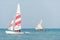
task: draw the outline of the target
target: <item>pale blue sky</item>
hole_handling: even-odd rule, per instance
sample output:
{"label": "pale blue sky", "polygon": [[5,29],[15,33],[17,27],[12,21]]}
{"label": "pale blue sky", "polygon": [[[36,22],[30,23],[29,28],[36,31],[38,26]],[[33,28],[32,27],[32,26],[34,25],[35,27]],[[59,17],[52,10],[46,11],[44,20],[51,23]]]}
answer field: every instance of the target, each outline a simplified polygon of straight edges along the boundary
{"label": "pale blue sky", "polygon": [[[60,0],[20,0],[19,2],[21,6],[22,22],[22,28],[32,28],[36,27],[36,26],[41,19],[43,20],[43,22],[42,26],[45,28],[60,28]],[[18,2],[18,0],[0,0],[0,28],[8,28],[9,24],[10,24],[11,20],[12,19],[15,14],[16,16],[16,10]]]}

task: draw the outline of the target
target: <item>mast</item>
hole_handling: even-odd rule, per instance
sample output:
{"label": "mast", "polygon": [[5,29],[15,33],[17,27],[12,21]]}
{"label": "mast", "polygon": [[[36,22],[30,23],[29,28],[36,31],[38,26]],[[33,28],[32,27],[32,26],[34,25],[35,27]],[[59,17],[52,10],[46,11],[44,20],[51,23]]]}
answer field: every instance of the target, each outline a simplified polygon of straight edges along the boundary
{"label": "mast", "polygon": [[15,25],[14,30],[21,30],[21,15],[20,8],[20,4],[18,2],[17,9],[17,13],[16,11],[17,15],[16,13]]}

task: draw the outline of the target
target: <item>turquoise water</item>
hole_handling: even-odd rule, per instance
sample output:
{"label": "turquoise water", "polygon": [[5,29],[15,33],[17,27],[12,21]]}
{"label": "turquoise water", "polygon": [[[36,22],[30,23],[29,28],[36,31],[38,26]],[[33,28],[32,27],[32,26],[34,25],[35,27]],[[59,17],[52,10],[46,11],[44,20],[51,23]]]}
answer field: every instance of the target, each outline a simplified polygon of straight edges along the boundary
{"label": "turquoise water", "polygon": [[17,35],[9,35],[4,32],[8,29],[0,29],[0,40],[60,40],[60,29],[50,29],[40,30],[36,31],[35,29],[22,29],[22,31],[27,32],[31,32],[29,34],[25,34]]}

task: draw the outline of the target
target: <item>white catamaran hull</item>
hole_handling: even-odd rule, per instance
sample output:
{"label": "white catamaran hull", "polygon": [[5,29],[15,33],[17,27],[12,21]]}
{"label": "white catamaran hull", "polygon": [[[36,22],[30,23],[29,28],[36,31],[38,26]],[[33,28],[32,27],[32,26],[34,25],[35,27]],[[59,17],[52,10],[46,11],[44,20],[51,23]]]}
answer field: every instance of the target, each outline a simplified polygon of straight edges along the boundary
{"label": "white catamaran hull", "polygon": [[24,32],[19,32],[9,31],[5,31],[7,35],[8,34],[24,34]]}

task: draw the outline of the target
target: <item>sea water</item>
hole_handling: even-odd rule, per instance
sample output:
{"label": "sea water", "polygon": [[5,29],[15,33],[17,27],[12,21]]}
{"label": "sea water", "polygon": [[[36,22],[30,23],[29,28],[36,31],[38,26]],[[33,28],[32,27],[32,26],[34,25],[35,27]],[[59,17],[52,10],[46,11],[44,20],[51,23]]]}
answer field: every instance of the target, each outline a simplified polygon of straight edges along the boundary
{"label": "sea water", "polygon": [[60,40],[60,29],[47,29],[41,30],[29,29],[22,29],[23,32],[28,32],[30,33],[22,34],[13,34],[15,35],[11,34],[7,34],[4,32],[8,29],[0,29],[0,40]]}

